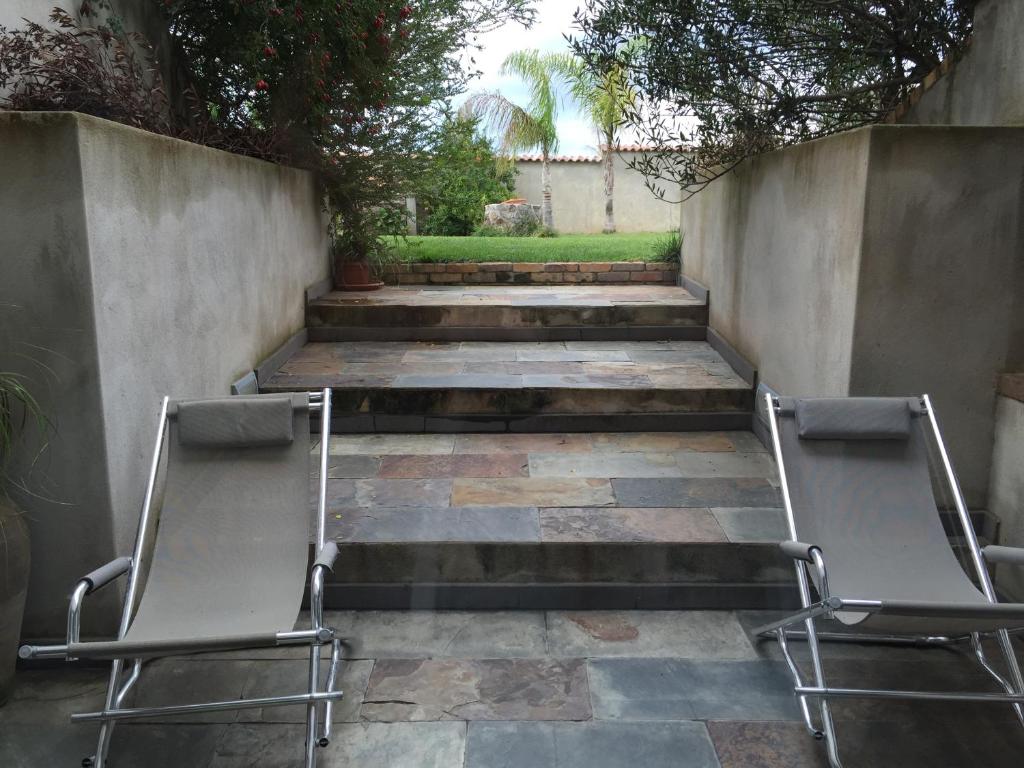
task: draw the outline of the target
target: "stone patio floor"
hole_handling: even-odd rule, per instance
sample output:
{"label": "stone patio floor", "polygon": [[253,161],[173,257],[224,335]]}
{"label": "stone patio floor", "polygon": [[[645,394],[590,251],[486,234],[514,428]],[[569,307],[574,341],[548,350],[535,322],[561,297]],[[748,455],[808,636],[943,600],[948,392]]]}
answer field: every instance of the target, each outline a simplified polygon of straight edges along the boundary
{"label": "stone patio floor", "polygon": [[[804,732],[775,644],[749,642],[745,630],[771,614],[743,612],[516,612],[512,613],[334,612],[328,619],[349,640],[341,685],[348,695],[336,711],[332,744],[320,751],[320,766],[376,768],[824,768],[822,747]],[[843,702],[835,706],[840,744],[848,768],[890,766],[941,768],[1020,766],[1024,735],[1008,706]],[[111,767],[297,766],[301,763],[303,710],[292,707],[194,716],[189,720],[124,723],[115,730]],[[70,725],[67,714],[100,707],[106,675],[102,668],[59,667],[19,671],[15,698],[0,710],[0,764],[6,768],[74,766],[93,749],[95,725]],[[150,663],[135,698],[136,705],[261,695],[302,689],[306,664],[294,648],[204,655]],[[957,689],[974,682],[992,688],[965,654],[944,650],[890,649],[839,643],[830,647],[827,668],[839,682]]]}
{"label": "stone patio floor", "polygon": [[329,342],[308,344],[289,359],[274,375],[261,385],[262,390],[371,387],[401,389],[434,388],[495,389],[574,388],[636,390],[728,389],[746,391],[751,387],[704,341],[456,342]]}
{"label": "stone patio floor", "polygon": [[465,540],[505,542],[722,542],[778,541],[785,531],[773,463],[763,445],[749,432],[669,432],[661,433],[439,434],[333,435],[328,484],[328,534],[341,541],[430,541]]}

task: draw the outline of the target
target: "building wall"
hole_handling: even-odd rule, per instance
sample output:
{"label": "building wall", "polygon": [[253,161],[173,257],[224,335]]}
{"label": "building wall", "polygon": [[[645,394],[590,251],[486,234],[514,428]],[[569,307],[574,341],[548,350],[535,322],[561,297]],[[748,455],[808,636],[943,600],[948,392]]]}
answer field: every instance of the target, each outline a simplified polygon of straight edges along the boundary
{"label": "building wall", "polygon": [[[575,162],[560,161],[551,163],[552,199],[555,228],[563,233],[600,233],[604,226],[604,178],[603,165],[599,162]],[[662,232],[674,229],[678,221],[678,195],[669,193],[666,200],[659,200],[645,187],[643,176],[626,165],[630,154],[623,153],[614,157],[614,207],[617,232]],[[538,161],[517,161],[516,194],[536,204],[541,202],[541,175],[542,163]]]}
{"label": "building wall", "polygon": [[797,395],[844,395],[849,384],[864,204],[863,191],[868,165],[869,132],[854,132],[753,158],[713,183],[681,205],[682,273],[710,288],[710,324],[759,369],[762,379],[783,393]]}
{"label": "building wall", "polygon": [[981,0],[975,10],[973,44],[948,74],[939,79],[899,121],[912,124],[987,125],[1022,125],[1024,121],[1024,5],[1018,0]]}
{"label": "building wall", "polygon": [[[1024,473],[1021,469],[1024,465],[1024,376],[1018,375],[1018,383],[1013,392],[1006,391],[996,399],[995,436],[989,497],[989,509],[1001,520],[1000,543],[1011,546],[1024,547]],[[1024,569],[1010,565],[1001,565],[996,568],[996,583],[1001,591],[1019,601],[1024,601]]]}
{"label": "building wall", "polygon": [[[27,499],[33,537],[33,568],[25,630],[26,634],[59,634],[68,591],[80,574],[131,549],[161,397],[227,395],[232,384],[304,325],[304,288],[328,276],[326,226],[316,185],[311,174],[69,113],[0,114],[0,166],[9,171],[0,185],[0,230],[5,233],[0,259],[9,278],[0,283],[0,301],[23,308],[0,345],[0,354],[7,358],[26,340],[53,353],[60,376],[43,388],[43,404],[57,419],[47,474],[53,503]],[[91,629],[111,629],[101,621],[111,617],[90,604]]]}
{"label": "building wall", "polygon": [[986,503],[993,432],[996,378],[1012,359],[1015,304],[1022,289],[1020,255],[1024,250],[1024,128],[872,126],[749,159],[682,206],[683,274],[710,288],[710,325],[756,365],[766,386],[791,395],[890,395],[930,392],[939,410],[964,491],[972,507]]}

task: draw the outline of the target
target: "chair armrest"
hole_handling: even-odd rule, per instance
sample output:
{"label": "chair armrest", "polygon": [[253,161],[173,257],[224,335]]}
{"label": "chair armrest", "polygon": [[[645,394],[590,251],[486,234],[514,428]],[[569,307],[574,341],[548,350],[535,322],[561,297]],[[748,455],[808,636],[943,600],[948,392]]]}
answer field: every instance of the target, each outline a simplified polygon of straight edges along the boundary
{"label": "chair armrest", "polygon": [[810,563],[814,563],[814,558],[812,554],[814,550],[821,552],[820,547],[796,541],[782,541],[779,545],[784,554],[791,558],[804,561]]}
{"label": "chair armrest", "polygon": [[86,594],[90,594],[100,589],[129,570],[132,564],[131,557],[120,557],[94,570],[83,577],[79,582],[87,582],[89,586],[86,590]]}
{"label": "chair armrest", "polygon": [[339,554],[339,549],[336,543],[328,540],[318,554],[316,559],[313,564],[312,568],[322,567],[329,571],[333,572],[333,566]]}
{"label": "chair armrest", "polygon": [[1004,563],[1024,566],[1024,548],[993,545],[988,545],[982,550],[986,560],[992,563]]}

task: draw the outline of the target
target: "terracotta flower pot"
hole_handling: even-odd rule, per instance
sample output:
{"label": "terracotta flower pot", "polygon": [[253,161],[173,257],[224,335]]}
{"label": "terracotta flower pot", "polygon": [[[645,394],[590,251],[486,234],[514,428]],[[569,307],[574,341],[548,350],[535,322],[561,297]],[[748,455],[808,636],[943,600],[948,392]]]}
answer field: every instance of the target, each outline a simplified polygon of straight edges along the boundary
{"label": "terracotta flower pot", "polygon": [[26,598],[30,563],[29,530],[23,516],[4,495],[0,492],[0,705],[6,702],[13,690],[15,665]]}
{"label": "terracotta flower pot", "polygon": [[362,261],[344,261],[339,264],[339,269],[336,275],[337,288],[344,291],[363,291],[376,290],[382,287],[383,283],[372,279],[369,264]]}

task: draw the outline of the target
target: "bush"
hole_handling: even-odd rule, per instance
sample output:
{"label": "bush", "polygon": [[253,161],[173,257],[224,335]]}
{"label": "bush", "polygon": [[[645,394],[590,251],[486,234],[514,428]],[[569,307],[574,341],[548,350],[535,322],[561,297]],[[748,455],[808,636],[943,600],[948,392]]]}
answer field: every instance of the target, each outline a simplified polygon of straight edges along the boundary
{"label": "bush", "polygon": [[680,257],[682,245],[682,239],[679,232],[674,231],[667,234],[654,243],[651,249],[651,260],[661,262],[676,262]]}
{"label": "bush", "polygon": [[417,192],[417,197],[428,213],[421,229],[425,235],[470,235],[484,219],[484,205],[503,201],[513,195],[515,171],[511,165],[501,163],[494,153],[488,140],[477,133],[477,120],[447,119],[440,140],[433,152],[431,166],[425,175],[423,187]]}

